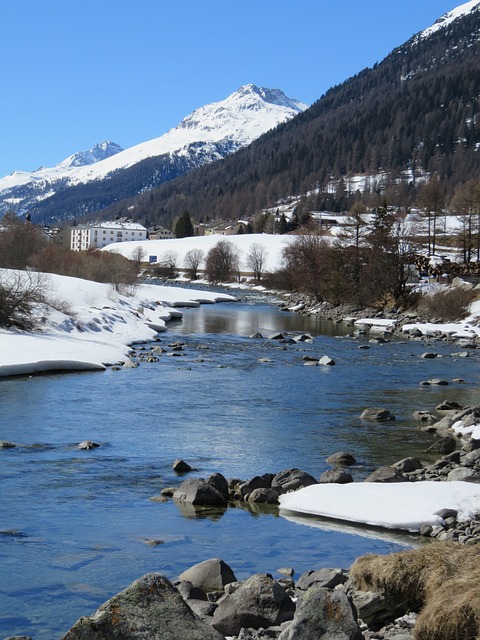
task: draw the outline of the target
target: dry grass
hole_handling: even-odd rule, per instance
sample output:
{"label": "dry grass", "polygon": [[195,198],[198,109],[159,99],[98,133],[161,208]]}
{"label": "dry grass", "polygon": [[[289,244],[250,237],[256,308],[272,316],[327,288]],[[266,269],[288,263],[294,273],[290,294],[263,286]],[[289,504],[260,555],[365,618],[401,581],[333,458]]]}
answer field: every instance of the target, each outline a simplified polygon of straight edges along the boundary
{"label": "dry grass", "polygon": [[423,546],[419,548],[386,556],[369,555],[359,558],[351,568],[351,576],[357,587],[363,590],[380,591],[415,610],[420,611],[415,630],[415,639],[420,640],[469,640],[480,639],[480,545],[465,547],[450,543],[436,543]]}
{"label": "dry grass", "polygon": [[429,318],[435,318],[441,321],[445,322],[458,320],[467,316],[469,306],[477,297],[478,292],[474,290],[464,289],[461,287],[454,287],[439,291],[431,295],[425,295],[421,297],[418,303],[418,312],[423,315]]}

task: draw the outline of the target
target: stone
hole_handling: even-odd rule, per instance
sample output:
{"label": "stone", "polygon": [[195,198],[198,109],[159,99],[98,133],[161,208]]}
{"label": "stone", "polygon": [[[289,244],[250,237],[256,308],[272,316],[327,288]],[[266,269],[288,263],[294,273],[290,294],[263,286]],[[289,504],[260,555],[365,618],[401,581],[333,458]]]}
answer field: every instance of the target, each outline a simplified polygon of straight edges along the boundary
{"label": "stone", "polygon": [[222,474],[218,473],[214,473],[206,479],[207,484],[212,485],[227,501],[229,498],[229,493],[228,482]]}
{"label": "stone", "polygon": [[261,476],[255,476],[249,480],[244,482],[239,483],[236,488],[236,492],[243,497],[251,493],[253,490],[262,488],[263,489],[271,488],[269,484],[265,478]]}
{"label": "stone", "polygon": [[328,483],[345,484],[353,482],[353,478],[351,474],[347,471],[342,469],[331,469],[321,474],[319,479],[319,483],[324,484]]}
{"label": "stone", "polygon": [[295,606],[282,587],[268,574],[255,574],[242,583],[234,593],[227,595],[219,601],[213,617],[213,628],[228,636],[238,635],[241,628],[249,628],[258,629],[280,624],[285,621],[293,618]]}
{"label": "stone", "polygon": [[422,462],[416,458],[412,457],[408,457],[394,463],[392,467],[396,469],[402,473],[409,473],[423,468]]}
{"label": "stone", "polygon": [[433,359],[439,357],[439,354],[432,352],[424,352],[426,353],[422,353],[420,357],[424,359]]}
{"label": "stone", "polygon": [[472,469],[465,467],[457,467],[448,473],[447,477],[447,481],[453,481],[476,482],[480,482],[480,473]]}
{"label": "stone", "polygon": [[423,410],[418,410],[420,411],[415,411],[413,414],[414,419],[424,424],[431,424],[436,421],[436,417],[432,412]]}
{"label": "stone", "polygon": [[343,569],[333,568],[323,568],[315,571],[310,570],[302,574],[299,578],[296,585],[298,589],[303,590],[309,589],[313,586],[332,589],[341,584],[345,584],[347,582],[348,578],[347,572]]}
{"label": "stone", "polygon": [[264,503],[271,504],[278,504],[279,500],[279,494],[274,489],[268,488],[257,488],[252,491],[248,496],[248,502]]}
{"label": "stone", "polygon": [[384,466],[377,469],[368,476],[363,482],[379,482],[383,483],[398,482],[404,482],[408,481],[398,470],[391,466]]}
{"label": "stone", "polygon": [[297,606],[293,620],[290,625],[280,633],[279,640],[310,640],[314,639],[331,640],[362,640],[363,636],[360,630],[354,610],[346,594],[340,591],[329,592],[321,588],[311,588],[303,594]]}
{"label": "stone", "polygon": [[14,443],[7,441],[0,441],[0,448],[15,448],[17,445]]}
{"label": "stone", "polygon": [[458,402],[449,400],[444,400],[443,402],[436,406],[436,410],[441,411],[450,411],[455,410],[455,411],[463,409],[462,408],[462,407]]}
{"label": "stone", "polygon": [[196,505],[212,506],[225,507],[227,504],[227,500],[215,487],[208,483],[202,478],[189,478],[181,483],[181,484],[175,491],[173,495],[174,500],[186,502]]}
{"label": "stone", "polygon": [[124,590],[103,604],[91,616],[80,618],[61,640],[110,640],[114,638],[129,640],[177,640],[181,638],[189,638],[197,640],[224,640],[222,635],[195,615],[167,578],[158,574],[146,574]]}
{"label": "stone", "polygon": [[172,467],[175,472],[180,473],[185,473],[196,470],[192,467],[186,462],[180,459],[176,459],[173,464]]}
{"label": "stone", "polygon": [[280,494],[286,493],[291,491],[295,491],[301,488],[315,484],[319,482],[312,476],[306,472],[293,467],[292,469],[286,469],[275,475],[273,479],[272,478],[271,488],[276,490]]}
{"label": "stone", "polygon": [[438,437],[434,442],[426,451],[429,453],[439,453],[443,455],[452,453],[456,450],[457,442],[455,438],[451,436]]}
{"label": "stone", "polygon": [[180,580],[174,584],[175,588],[177,589],[184,600],[194,599],[198,600],[207,601],[207,596],[205,592],[200,588],[193,585],[191,581],[185,580]]}
{"label": "stone", "polygon": [[94,449],[100,447],[100,444],[97,443],[89,440],[85,440],[78,444],[78,449],[85,450],[89,450]]}
{"label": "stone", "polygon": [[396,618],[398,613],[396,604],[392,602],[382,593],[366,591],[354,591],[352,595],[352,600],[360,619],[368,625],[371,629],[375,630],[379,629]]}
{"label": "stone", "polygon": [[326,462],[331,465],[342,465],[346,466],[355,465],[356,461],[355,457],[349,453],[344,451],[340,451],[333,454],[326,458]]}
{"label": "stone", "polygon": [[278,332],[272,332],[266,336],[267,339],[272,340],[281,340],[285,339],[285,337],[282,333]]}
{"label": "stone", "polygon": [[333,366],[336,364],[334,360],[328,356],[326,355],[324,356],[322,356],[319,360],[319,365],[329,366]]}
{"label": "stone", "polygon": [[430,379],[426,382],[430,385],[445,386],[449,385],[448,381],[447,381],[443,379],[433,378],[434,379]]}
{"label": "stone", "polygon": [[262,339],[263,337],[262,333],[257,331],[249,336],[251,340],[252,339]]}
{"label": "stone", "polygon": [[386,409],[379,408],[373,407],[375,408],[368,408],[363,411],[360,418],[364,420],[379,421],[391,421],[395,420],[395,416],[392,415],[390,411]]}
{"label": "stone", "polygon": [[236,578],[231,568],[222,560],[218,558],[213,558],[194,565],[182,573],[178,579],[181,581],[188,581],[195,587],[199,588],[206,593],[216,591],[223,591],[225,586],[230,583],[236,582]]}

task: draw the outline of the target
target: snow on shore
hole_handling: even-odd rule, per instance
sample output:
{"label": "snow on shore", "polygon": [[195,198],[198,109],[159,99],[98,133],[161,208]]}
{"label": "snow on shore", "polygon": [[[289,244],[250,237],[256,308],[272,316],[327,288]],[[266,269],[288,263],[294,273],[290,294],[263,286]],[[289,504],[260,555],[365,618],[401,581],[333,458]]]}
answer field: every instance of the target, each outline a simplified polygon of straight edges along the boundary
{"label": "snow on shore", "polygon": [[[131,343],[154,339],[158,331],[165,331],[167,321],[182,314],[175,308],[185,306],[197,306],[202,302],[233,301],[234,297],[224,294],[171,287],[161,287],[153,285],[139,285],[132,295],[121,295],[109,285],[63,276],[48,274],[48,287],[56,308],[46,305],[39,305],[36,310],[41,329],[34,333],[0,329],[0,377],[41,372],[52,370],[87,370],[104,369],[106,365],[123,362],[127,359]],[[0,270],[1,275],[8,278],[9,270]]]}
{"label": "snow on shore", "polygon": [[470,519],[478,512],[480,501],[480,485],[466,482],[443,482],[426,481],[410,483],[385,483],[363,482],[344,484],[316,484],[279,497],[282,516],[292,512],[389,529],[395,529],[418,532],[422,524],[434,526],[442,524],[443,520],[437,512],[445,508],[457,510],[459,521]]}

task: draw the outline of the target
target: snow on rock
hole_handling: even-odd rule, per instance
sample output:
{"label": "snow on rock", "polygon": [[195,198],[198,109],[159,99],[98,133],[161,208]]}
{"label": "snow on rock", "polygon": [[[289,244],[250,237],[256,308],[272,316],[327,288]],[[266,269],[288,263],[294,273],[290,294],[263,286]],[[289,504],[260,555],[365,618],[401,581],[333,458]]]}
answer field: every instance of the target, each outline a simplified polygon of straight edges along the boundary
{"label": "snow on rock", "polygon": [[387,483],[316,484],[279,497],[281,514],[285,515],[291,512],[318,516],[330,519],[390,529],[397,529],[418,532],[422,524],[440,525],[444,520],[436,513],[444,508],[455,509],[458,513],[458,520],[466,520],[474,516],[480,509],[480,485],[466,482],[442,482],[427,481],[411,483]]}
{"label": "snow on rock", "polygon": [[475,10],[478,10],[480,4],[480,0],[471,0],[463,4],[448,12],[436,21],[433,25],[422,31],[419,35],[422,39],[430,36],[434,33],[443,28],[445,28],[455,20]]}
{"label": "snow on rock", "polygon": [[[48,274],[49,297],[54,301],[54,306],[40,304],[35,310],[41,329],[34,333],[0,329],[0,376],[22,375],[52,370],[88,370],[103,369],[108,365],[126,361],[132,343],[154,339],[158,332],[166,330],[166,322],[173,317],[179,317],[181,312],[171,307],[197,306],[200,302],[234,301],[233,297],[226,294],[150,285],[139,285],[130,296],[117,293],[110,285],[70,277]],[[8,278],[9,270],[0,270],[0,275]]]}

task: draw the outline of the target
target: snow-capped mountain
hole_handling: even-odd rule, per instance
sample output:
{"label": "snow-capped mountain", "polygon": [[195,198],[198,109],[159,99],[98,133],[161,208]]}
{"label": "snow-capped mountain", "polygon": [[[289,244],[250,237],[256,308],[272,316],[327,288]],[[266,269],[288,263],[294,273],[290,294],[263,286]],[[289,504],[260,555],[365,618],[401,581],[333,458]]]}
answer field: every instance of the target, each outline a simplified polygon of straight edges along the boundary
{"label": "snow-capped mountain", "polygon": [[108,158],[123,151],[123,148],[119,145],[110,141],[104,141],[97,144],[90,150],[76,153],[61,162],[58,166],[66,168],[73,167],[79,167],[93,164]]}
{"label": "snow-capped mountain", "polygon": [[473,11],[480,10],[480,0],[471,0],[463,4],[448,12],[439,18],[433,25],[422,31],[419,35],[420,38],[424,38],[428,37],[440,29],[448,27],[452,22],[458,18],[462,17]]}
{"label": "snow-capped mountain", "polygon": [[[73,217],[107,206],[121,197],[128,197],[155,187],[168,180],[214,160],[220,159],[248,144],[267,131],[286,121],[307,108],[306,104],[287,97],[281,90],[264,88],[249,84],[242,87],[222,101],[200,107],[181,121],[179,125],[159,137],[124,150],[114,143],[106,141],[97,145],[87,152],[76,153],[52,168],[41,168],[34,172],[15,172],[0,180],[0,215],[10,208],[21,214],[51,202],[52,198],[75,187],[75,205],[65,207],[65,197],[62,197],[62,216],[53,214],[51,208],[47,217]],[[121,185],[121,193],[116,195],[112,185],[120,183],[125,171],[142,162],[140,183],[135,184],[128,178],[129,186]],[[88,184],[94,183],[93,190],[98,191],[99,183],[109,181],[108,189],[103,189],[101,202],[96,194],[89,203]],[[107,191],[112,195],[105,197]]]}

